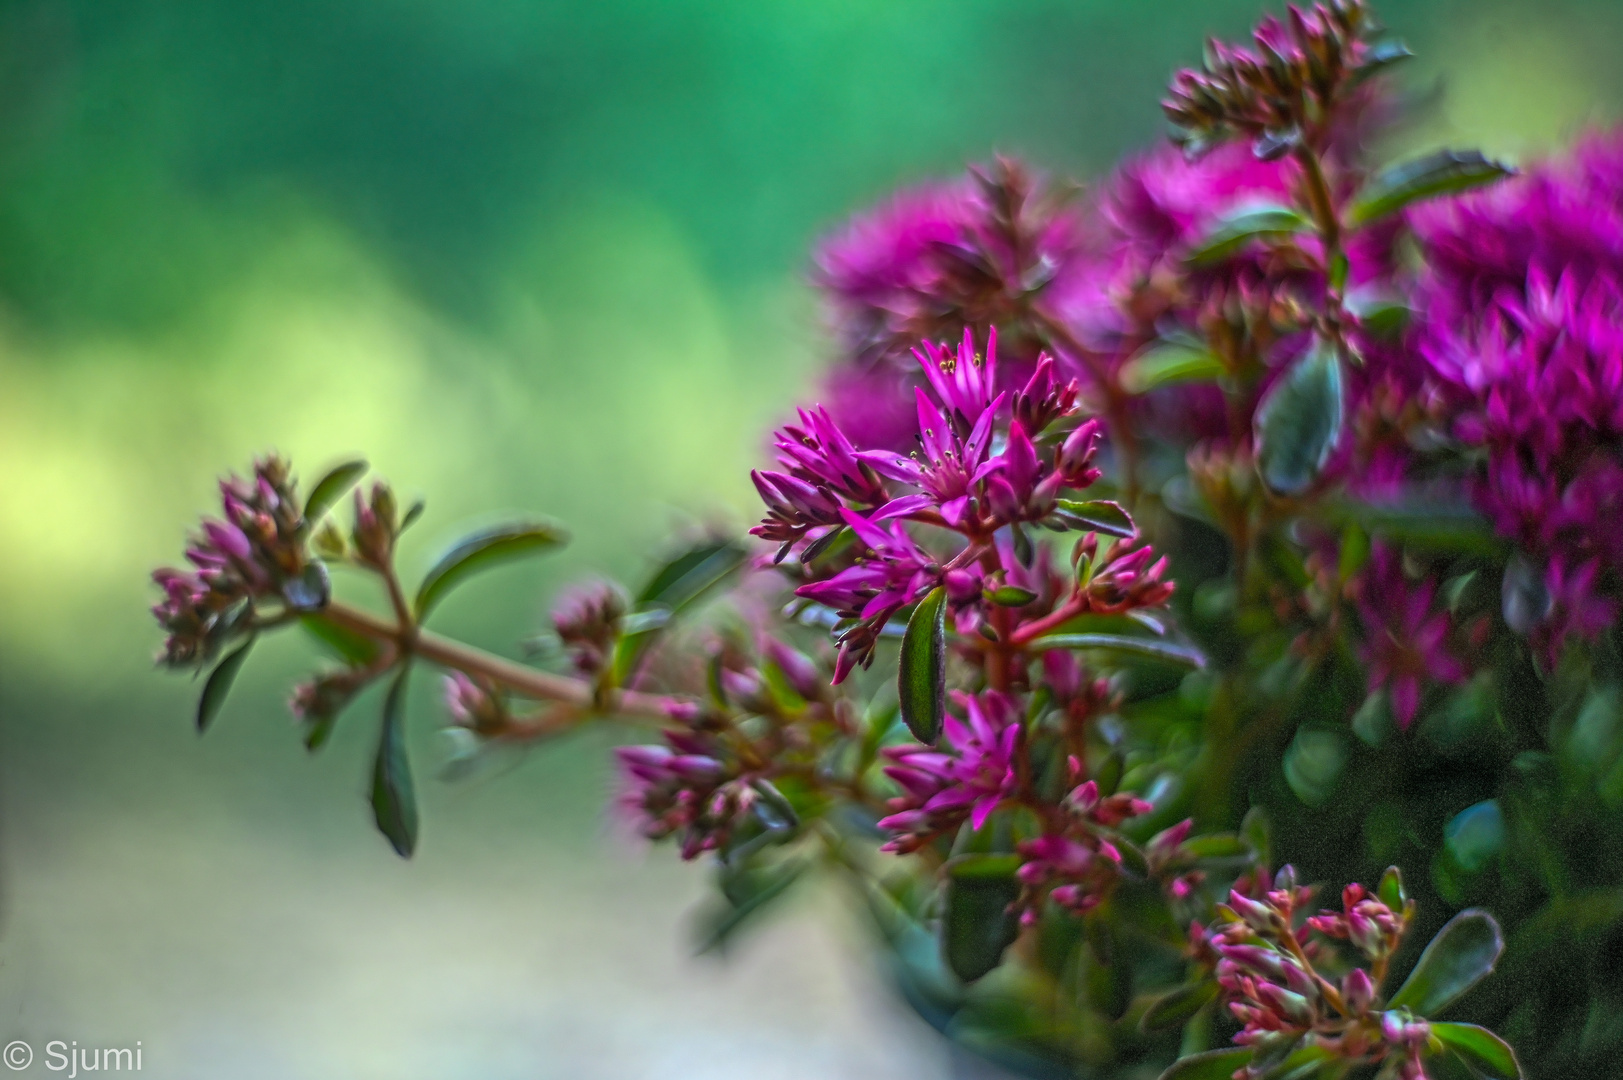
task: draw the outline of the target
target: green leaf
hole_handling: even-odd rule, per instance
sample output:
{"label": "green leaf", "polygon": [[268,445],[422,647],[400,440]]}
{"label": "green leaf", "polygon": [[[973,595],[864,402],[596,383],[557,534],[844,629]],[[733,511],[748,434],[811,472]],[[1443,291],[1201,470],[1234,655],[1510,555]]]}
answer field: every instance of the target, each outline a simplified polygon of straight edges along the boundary
{"label": "green leaf", "polygon": [[1140,1021],[1140,1029],[1147,1033],[1181,1026],[1217,996],[1219,988],[1214,980],[1206,979],[1199,982],[1179,987],[1160,997],[1150,1004]]}
{"label": "green leaf", "polygon": [[933,744],[939,736],[943,720],[945,704],[945,589],[938,586],[919,602],[909,620],[901,645],[898,667],[898,694],[902,717],[915,738],[926,744]]}
{"label": "green leaf", "polygon": [[1505,837],[1505,825],[1503,813],[1496,799],[1489,799],[1469,807],[1457,815],[1444,826],[1445,849],[1461,869],[1468,873],[1476,873],[1486,868],[1498,856],[1504,845]]}
{"label": "green leaf", "polygon": [[746,553],[740,545],[731,540],[709,540],[684,550],[661,565],[635,598],[633,612],[625,621],[614,658],[613,673],[617,683],[623,684],[633,675],[643,655],[677,614],[696,603],[732,576],[743,563]]}
{"label": "green leaf", "polygon": [[421,618],[455,587],[472,574],[502,562],[528,555],[544,552],[560,545],[565,541],[565,534],[554,525],[539,523],[515,523],[484,530],[466,537],[440,558],[424,577],[415,600],[416,615]]}
{"label": "green leaf", "polygon": [[1080,501],[1060,499],[1056,501],[1056,513],[1068,526],[1122,538],[1130,538],[1136,535],[1136,526],[1128,512],[1116,502],[1107,500]]}
{"label": "green leaf", "polygon": [[1239,835],[1232,833],[1215,833],[1191,837],[1181,846],[1195,858],[1221,859],[1229,859],[1249,856],[1252,852],[1251,846]]}
{"label": "green leaf", "polygon": [[991,602],[1000,606],[1011,607],[1022,607],[1036,599],[1037,594],[1029,590],[1009,585],[1005,585],[994,590],[988,595]]}
{"label": "green leaf", "polygon": [[1236,1071],[1246,1066],[1250,1061],[1252,1054],[1251,1049],[1241,1047],[1214,1050],[1182,1057],[1160,1075],[1159,1080],[1229,1080]]}
{"label": "green leaf", "polygon": [[1347,220],[1350,227],[1356,228],[1396,212],[1417,201],[1441,195],[1458,193],[1488,184],[1514,174],[1515,170],[1508,166],[1491,160],[1476,151],[1451,151],[1443,150],[1390,167],[1372,178],[1348,211]]}
{"label": "green leaf", "polygon": [[736,542],[728,541],[708,541],[686,550],[662,565],[635,599],[636,607],[658,605],[677,612],[691,604],[727,578],[742,564],[746,553]]}
{"label": "green leaf", "polygon": [[944,952],[949,968],[967,983],[978,979],[998,966],[1003,952],[1019,934],[1019,918],[1008,908],[1020,895],[1021,887],[1015,875],[1019,862],[1018,855],[965,856],[949,867],[945,911],[942,928]]}
{"label": "green leaf", "polygon": [[1194,248],[1185,259],[1191,266],[1202,267],[1215,265],[1237,253],[1250,241],[1257,238],[1287,236],[1311,231],[1314,223],[1298,211],[1282,204],[1254,204],[1224,217]]}
{"label": "green leaf", "polygon": [[315,613],[300,616],[300,625],[311,637],[349,665],[358,667],[367,665],[377,658],[381,646],[372,639],[333,622],[325,615]]}
{"label": "green leaf", "polygon": [[1106,757],[1098,769],[1095,780],[1101,796],[1108,798],[1118,792],[1125,770],[1125,757],[1119,749],[1113,749]]}
{"label": "green leaf", "polygon": [[1133,394],[1142,394],[1163,386],[1196,381],[1212,381],[1224,376],[1226,369],[1221,359],[1208,349],[1172,342],[1163,342],[1151,346],[1129,359],[1120,370],[1119,376],[1122,388]]}
{"label": "green leaf", "polygon": [[307,751],[314,753],[322,748],[329,739],[336,726],[339,711],[335,710],[331,713],[307,721],[303,740]]}
{"label": "green leaf", "polygon": [[1300,495],[1312,487],[1336,446],[1342,432],[1345,408],[1341,362],[1334,345],[1317,338],[1312,349],[1272,386],[1257,410],[1258,468],[1269,489],[1285,495]]}
{"label": "green leaf", "polygon": [[1387,1004],[1390,1009],[1407,1008],[1419,1016],[1430,1017],[1447,1006],[1492,972],[1504,948],[1502,933],[1494,917],[1479,909],[1469,909],[1454,916],[1427,946],[1409,977]]}
{"label": "green leaf", "polygon": [[409,858],[414,851],[418,832],[418,812],[407,752],[403,719],[403,707],[409,667],[402,667],[391,686],[384,704],[383,718],[373,772],[371,799],[376,825],[400,856]]}
{"label": "green leaf", "polygon": [[1084,649],[1112,653],[1127,659],[1147,659],[1198,668],[1204,667],[1206,662],[1202,653],[1192,646],[1162,639],[1133,637],[1102,633],[1051,634],[1032,641],[1029,647],[1034,651],[1053,649]]}
{"label": "green leaf", "polygon": [[1370,43],[1363,61],[1352,73],[1350,85],[1356,86],[1372,76],[1399,62],[1410,58],[1414,55],[1404,42],[1395,38],[1384,38]]}
{"label": "green leaf", "polygon": [[791,860],[768,867],[751,867],[745,871],[730,873],[724,885],[726,896],[724,904],[717,904],[709,916],[702,919],[697,952],[702,954],[725,949],[737,931],[772,903],[784,896],[803,875],[808,866],[807,860]]}
{"label": "green leaf", "polygon": [[1522,1072],[1514,1052],[1510,1045],[1488,1029],[1472,1024],[1449,1022],[1431,1022],[1431,1033],[1468,1064],[1475,1073],[1490,1080],[1520,1080]]}
{"label": "green leaf", "polygon": [[1239,828],[1239,834],[1244,839],[1259,862],[1265,866],[1272,865],[1271,830],[1271,823],[1265,809],[1260,806],[1253,806],[1243,818]]}
{"label": "green leaf", "polygon": [[255,637],[251,635],[240,646],[225,656],[215,667],[206,681],[200,698],[196,716],[196,725],[199,733],[206,731],[223,705],[238,673],[255,641]]}
{"label": "green leaf", "polygon": [[340,464],[329,471],[315,484],[306,502],[303,514],[305,522],[313,527],[365,473],[369,466],[365,460],[357,459]]}
{"label": "green leaf", "polygon": [[1401,914],[1405,908],[1408,899],[1402,878],[1401,870],[1393,865],[1385,871],[1377,887],[1377,897],[1393,911]]}

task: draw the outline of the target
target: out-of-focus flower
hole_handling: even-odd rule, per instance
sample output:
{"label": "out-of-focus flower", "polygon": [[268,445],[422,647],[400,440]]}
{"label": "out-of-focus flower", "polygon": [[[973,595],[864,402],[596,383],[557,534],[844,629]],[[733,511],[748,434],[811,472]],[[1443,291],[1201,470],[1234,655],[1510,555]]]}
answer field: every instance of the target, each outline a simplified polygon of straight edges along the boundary
{"label": "out-of-focus flower", "polygon": [[1561,558],[1553,559],[1547,570],[1544,583],[1549,599],[1549,610],[1530,634],[1531,643],[1550,668],[1555,666],[1566,643],[1572,640],[1593,641],[1617,620],[1620,608],[1619,600],[1613,596],[1598,595],[1597,584],[1600,568],[1598,561],[1592,559],[1570,569]]}
{"label": "out-of-focus flower", "polygon": [[1022,732],[1016,703],[1006,694],[990,691],[974,696],[955,691],[952,698],[965,717],[947,715],[940,748],[915,745],[887,748],[883,752],[893,763],[883,771],[902,788],[903,794],[889,801],[893,813],[880,821],[878,826],[894,835],[884,846],[886,851],[912,852],[946,830],[954,829],[967,820],[978,830],[1005,797],[1013,793],[1019,785],[1013,761]]}
{"label": "out-of-focus flower", "polygon": [[1121,855],[1115,844],[1100,834],[1099,829],[1114,829],[1131,817],[1148,813],[1152,805],[1127,792],[1101,797],[1096,781],[1089,780],[1071,792],[1062,805],[1065,814],[1059,827],[1017,846],[1018,853],[1026,859],[1017,873],[1024,888],[1018,904],[1024,921],[1034,921],[1044,895],[1058,904],[1081,914],[1100,904],[1119,877]]}
{"label": "out-of-focus flower", "polygon": [[678,835],[682,859],[692,859],[704,852],[724,847],[759,797],[746,776],[741,775],[715,740],[699,732],[677,731],[664,734],[668,746],[646,745],[623,747],[615,751],[628,783],[620,801],[622,809],[636,822],[643,835],[656,840]]}
{"label": "out-of-focus flower", "polygon": [[454,725],[485,735],[499,732],[507,723],[507,712],[498,693],[493,686],[482,680],[477,681],[463,672],[454,671],[444,676],[443,689],[445,705]]}
{"label": "out-of-focus flower", "polygon": [[1569,159],[1552,162],[1480,193],[1417,208],[1409,214],[1427,259],[1417,287],[1416,309],[1425,316],[1415,332],[1415,349],[1440,387],[1454,435],[1483,451],[1486,463],[1472,485],[1472,498],[1502,534],[1514,540],[1528,559],[1546,567],[1547,612],[1531,631],[1537,650],[1551,663],[1568,637],[1592,638],[1618,616],[1618,577],[1623,574],[1623,537],[1612,525],[1623,506],[1623,158],[1623,134],[1592,135]]}
{"label": "out-of-focus flower", "polygon": [[1030,332],[1043,299],[1079,267],[1081,223],[1062,195],[1044,189],[1019,162],[1000,157],[990,167],[972,170],[968,180],[904,192],[874,212],[858,218],[819,247],[815,280],[828,296],[833,320],[847,349],[864,365],[901,358],[921,340],[953,339],[969,328],[982,335],[995,326],[1012,336],[1016,360],[1034,362],[1037,336]]}
{"label": "out-of-focus flower", "polygon": [[151,610],[168,634],[160,660],[172,667],[205,663],[251,618],[254,601],[275,597],[294,609],[312,609],[326,603],[328,587],[324,569],[310,558],[306,545],[308,529],[287,463],[276,456],[256,460],[251,478],[229,477],[220,482],[223,519],[205,519],[185,555],[195,570],[159,569],[153,575],[165,598]]}
{"label": "out-of-focus flower", "polygon": [[1358,584],[1358,608],[1366,631],[1362,654],[1367,666],[1370,693],[1387,687],[1395,720],[1406,730],[1414,720],[1426,681],[1456,684],[1465,681],[1467,670],[1447,646],[1453,622],[1446,610],[1433,610],[1437,584],[1430,577],[1412,582],[1404,572],[1401,554],[1389,546],[1378,544]]}
{"label": "out-of-focus flower", "polygon": [[1254,30],[1255,49],[1209,40],[1203,69],[1179,71],[1162,106],[1180,141],[1197,151],[1235,135],[1254,139],[1257,157],[1277,157],[1324,125],[1371,54],[1366,36],[1373,27],[1363,0],[1328,0],[1305,10],[1291,5],[1284,22],[1267,15]]}
{"label": "out-of-focus flower", "polygon": [[626,611],[625,597],[616,586],[608,582],[593,582],[571,589],[559,598],[551,614],[554,629],[560,641],[569,652],[576,670],[587,676],[598,674],[610,662],[619,636],[621,621]]}

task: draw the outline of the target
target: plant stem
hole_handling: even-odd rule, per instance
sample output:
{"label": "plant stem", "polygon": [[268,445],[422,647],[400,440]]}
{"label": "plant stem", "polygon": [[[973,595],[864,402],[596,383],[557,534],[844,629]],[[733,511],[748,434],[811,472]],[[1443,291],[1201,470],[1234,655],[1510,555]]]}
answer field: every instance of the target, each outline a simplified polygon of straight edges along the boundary
{"label": "plant stem", "polygon": [[[561,702],[589,710],[594,708],[595,688],[587,681],[537,670],[414,626],[403,628],[372,613],[334,601],[321,610],[320,615],[336,625],[450,669],[485,678],[514,693],[534,699]],[[682,699],[631,690],[612,690],[601,707],[604,713],[670,721],[688,706]]]}

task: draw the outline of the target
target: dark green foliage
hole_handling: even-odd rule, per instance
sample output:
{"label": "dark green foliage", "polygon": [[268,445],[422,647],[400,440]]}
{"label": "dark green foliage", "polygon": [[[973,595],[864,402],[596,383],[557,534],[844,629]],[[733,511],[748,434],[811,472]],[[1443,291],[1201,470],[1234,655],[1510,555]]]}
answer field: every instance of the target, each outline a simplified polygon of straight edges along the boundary
{"label": "dark green foliage", "polygon": [[942,933],[944,954],[952,971],[967,983],[977,980],[998,966],[1005,948],[1014,941],[1019,929],[1018,917],[1009,909],[1021,890],[1015,875],[1021,861],[1017,855],[967,855],[949,869]]}
{"label": "dark green foliage", "polygon": [[1348,211],[1348,222],[1355,227],[1394,213],[1415,202],[1440,195],[1462,192],[1491,183],[1513,174],[1514,170],[1473,151],[1443,151],[1393,166],[1374,177]]}
{"label": "dark green foliage", "polygon": [[898,693],[902,718],[917,740],[932,745],[940,734],[945,708],[945,622],[946,596],[944,588],[937,587],[920,601],[909,619],[898,662]]}
{"label": "dark green foliage", "polygon": [[1205,267],[1221,262],[1237,253],[1250,242],[1265,237],[1279,237],[1312,231],[1312,222],[1297,210],[1283,204],[1252,205],[1218,222],[1211,232],[1187,256],[1188,263],[1197,267]]}
{"label": "dark green foliage", "polygon": [[415,849],[418,832],[418,807],[407,752],[404,722],[404,694],[410,666],[402,666],[390,687],[385,702],[372,775],[371,800],[376,825],[400,856],[409,858]]}
{"label": "dark green foliage", "polygon": [[1271,490],[1286,495],[1301,495],[1312,487],[1341,437],[1345,408],[1341,361],[1335,346],[1321,340],[1274,385],[1257,409],[1258,465],[1263,478]]}
{"label": "dark green foliage", "polygon": [[196,726],[199,733],[206,731],[222,707],[238,674],[255,640],[253,636],[249,636],[241,645],[221,659],[207,678],[199,700],[196,716]]}
{"label": "dark green foliage", "polygon": [[1409,977],[1387,1003],[1391,1008],[1407,1008],[1421,1016],[1433,1016],[1451,1004],[1492,972],[1505,946],[1499,926],[1487,913],[1475,909],[1462,912],[1449,922],[1427,946]]}

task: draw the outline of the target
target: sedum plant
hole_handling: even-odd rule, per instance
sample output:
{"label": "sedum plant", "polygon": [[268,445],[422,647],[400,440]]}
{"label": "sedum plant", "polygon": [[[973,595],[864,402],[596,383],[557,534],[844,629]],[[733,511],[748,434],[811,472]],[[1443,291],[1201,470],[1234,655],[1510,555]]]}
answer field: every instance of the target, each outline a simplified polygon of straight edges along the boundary
{"label": "sedum plant", "polygon": [[[408,590],[393,560],[397,537],[419,517],[355,461],[326,472],[302,498],[288,463],[270,456],[222,484],[222,516],[203,521],[181,570],[158,571],[167,666],[208,671],[196,720],[207,728],[259,634],[299,626],[335,657],[292,697],[310,749],[318,749],[360,690],[387,684],[369,790],[378,829],[405,856],[420,835],[402,708],[413,669],[442,670],[456,774],[487,756],[611,719],[645,734],[619,750],[623,809],[643,832],[715,867],[716,898],[700,919],[702,947],[720,947],[777,899],[820,872],[845,880],[872,915],[877,954],[918,1013],[961,1044],[1029,1076],[1213,1078],[1607,1076],[1623,1046],[1623,653],[1623,549],[1607,524],[1623,493],[1623,138],[1602,134],[1522,175],[1470,151],[1381,164],[1371,149],[1402,108],[1385,71],[1408,55],[1358,0],[1336,0],[1260,22],[1249,44],[1210,43],[1202,67],[1177,74],[1164,104],[1177,144],[1138,157],[1080,197],[1003,158],[960,180],[903,192],[826,240],[815,262],[840,354],[821,397],[775,434],[775,463],[752,474],[766,510],[750,541],[715,535],[683,546],[635,591],[596,581],[556,601],[543,662],[515,662],[429,629],[435,605],[476,571],[562,544],[556,525],[525,521],[467,536]],[[377,576],[390,603],[379,613],[335,597],[326,567],[337,563]],[[1320,910],[1312,881],[1341,892],[1341,910]]]}

